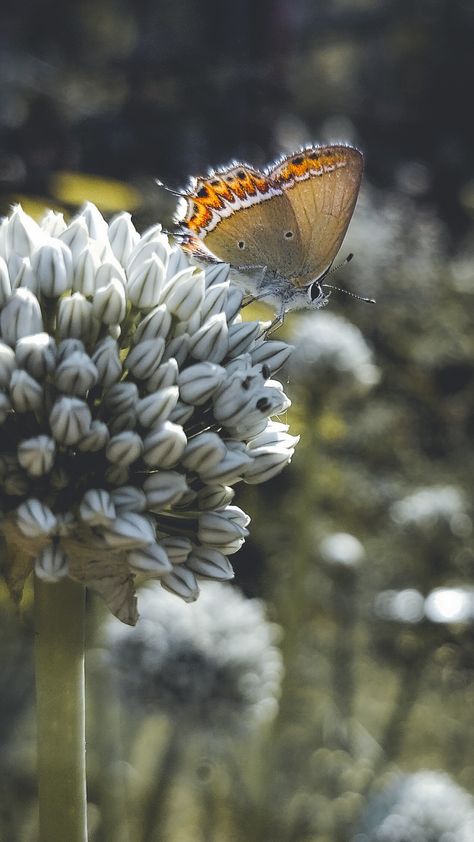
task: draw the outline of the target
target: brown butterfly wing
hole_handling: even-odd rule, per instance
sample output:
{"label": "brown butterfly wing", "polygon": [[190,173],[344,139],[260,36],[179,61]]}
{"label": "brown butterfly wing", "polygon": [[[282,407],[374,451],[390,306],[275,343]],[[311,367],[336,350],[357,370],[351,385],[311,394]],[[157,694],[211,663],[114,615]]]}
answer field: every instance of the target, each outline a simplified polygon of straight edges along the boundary
{"label": "brown butterfly wing", "polygon": [[309,149],[286,159],[269,173],[269,178],[277,185],[281,185],[298,222],[299,240],[303,244],[300,263],[295,272],[294,285],[302,286],[321,276],[333,261],[341,245],[351,219],[359,191],[363,168],[363,155],[354,148],[343,145]]}
{"label": "brown butterfly wing", "polygon": [[221,219],[216,227],[205,236],[204,242],[213,254],[234,266],[264,266],[270,271],[286,278],[290,277],[301,263],[303,253],[298,224],[294,211],[285,194],[276,194],[259,202],[242,208],[226,218]]}

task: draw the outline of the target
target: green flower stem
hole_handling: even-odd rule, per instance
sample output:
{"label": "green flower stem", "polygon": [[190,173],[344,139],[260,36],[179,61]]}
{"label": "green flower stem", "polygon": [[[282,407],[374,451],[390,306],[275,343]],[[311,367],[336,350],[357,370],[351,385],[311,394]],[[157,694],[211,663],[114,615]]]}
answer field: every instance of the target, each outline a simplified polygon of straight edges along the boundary
{"label": "green flower stem", "polygon": [[36,643],[35,652],[36,680],[40,842],[87,842],[85,764],[84,639],[84,617],[85,593],[82,587],[68,579],[53,584],[45,583],[35,577],[35,620]]}

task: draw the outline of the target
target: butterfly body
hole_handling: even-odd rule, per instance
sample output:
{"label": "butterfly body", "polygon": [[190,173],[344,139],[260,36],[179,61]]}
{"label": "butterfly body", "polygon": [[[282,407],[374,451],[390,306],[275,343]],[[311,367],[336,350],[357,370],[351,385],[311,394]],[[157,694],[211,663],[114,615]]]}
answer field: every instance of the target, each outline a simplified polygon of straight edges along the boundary
{"label": "butterfly body", "polygon": [[235,279],[255,297],[268,299],[276,304],[281,318],[287,310],[323,306],[328,301],[320,283],[330,268],[343,240],[357,200],[363,169],[363,155],[352,146],[335,145],[324,147],[310,147],[287,157],[262,172],[245,164],[236,164],[192,181],[190,187],[182,194],[176,217],[183,247],[199,260],[230,263]]}

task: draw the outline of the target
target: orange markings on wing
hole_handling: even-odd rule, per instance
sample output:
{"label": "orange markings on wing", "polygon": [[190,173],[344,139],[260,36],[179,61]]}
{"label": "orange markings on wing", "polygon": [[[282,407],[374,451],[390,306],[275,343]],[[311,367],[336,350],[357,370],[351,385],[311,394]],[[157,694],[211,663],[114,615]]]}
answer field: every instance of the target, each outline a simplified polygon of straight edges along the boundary
{"label": "orange markings on wing", "polygon": [[264,194],[268,192],[271,186],[269,179],[257,172],[243,166],[238,166],[220,174],[206,179],[199,179],[192,193],[187,195],[188,209],[182,224],[193,232],[199,234],[208,227],[213,217],[213,211],[219,213],[223,208],[225,203],[232,205],[238,200],[244,203],[246,198],[256,196],[257,192]]}
{"label": "orange markings on wing", "polygon": [[347,165],[347,157],[342,150],[329,152],[325,150],[315,150],[307,152],[302,152],[287,159],[274,169],[270,174],[272,181],[281,186],[292,183],[296,180],[300,180],[310,176],[324,173]]}
{"label": "orange markings on wing", "polygon": [[205,203],[193,197],[189,197],[188,200],[188,211],[185,218],[181,224],[196,233],[198,233],[207,227],[211,221],[213,216],[212,209],[208,207]]}

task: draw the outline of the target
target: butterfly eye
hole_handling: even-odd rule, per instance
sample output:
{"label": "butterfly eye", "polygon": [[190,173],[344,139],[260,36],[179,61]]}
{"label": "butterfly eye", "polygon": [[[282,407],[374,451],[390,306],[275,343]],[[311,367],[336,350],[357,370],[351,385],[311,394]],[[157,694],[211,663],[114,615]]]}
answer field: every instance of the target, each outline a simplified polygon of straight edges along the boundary
{"label": "butterfly eye", "polygon": [[292,239],[294,236],[294,232],[292,231],[286,231],[284,235],[285,239]]}
{"label": "butterfly eye", "polygon": [[311,284],[308,288],[307,294],[308,294],[309,303],[313,303],[321,298],[324,294],[322,290],[321,285],[316,281]]}
{"label": "butterfly eye", "polygon": [[239,240],[237,244],[239,249],[242,250],[245,248],[245,242],[243,240]]}

